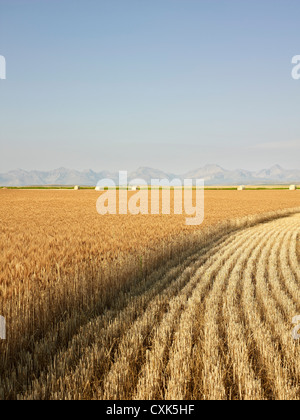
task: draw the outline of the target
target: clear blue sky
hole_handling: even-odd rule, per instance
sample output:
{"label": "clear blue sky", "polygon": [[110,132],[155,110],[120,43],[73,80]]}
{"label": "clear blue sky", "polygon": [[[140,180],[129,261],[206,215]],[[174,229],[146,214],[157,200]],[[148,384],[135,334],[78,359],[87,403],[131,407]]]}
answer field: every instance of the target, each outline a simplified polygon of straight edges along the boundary
{"label": "clear blue sky", "polygon": [[62,166],[79,169],[134,169],[140,166],[150,166],[179,173],[211,163],[216,163],[228,168],[258,169],[278,163],[288,168],[299,168],[300,138],[300,81],[291,79],[292,57],[300,53],[299,19],[300,13],[300,0],[0,0],[0,55],[5,55],[7,62],[7,81],[0,80],[0,172],[18,168],[47,170]]}

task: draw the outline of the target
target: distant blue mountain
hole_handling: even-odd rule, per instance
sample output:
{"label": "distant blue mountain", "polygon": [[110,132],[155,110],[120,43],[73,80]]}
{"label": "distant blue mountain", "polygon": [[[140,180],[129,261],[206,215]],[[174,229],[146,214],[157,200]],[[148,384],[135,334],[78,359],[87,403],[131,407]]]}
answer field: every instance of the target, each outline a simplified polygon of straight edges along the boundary
{"label": "distant blue mountain", "polygon": [[[233,170],[227,170],[217,165],[206,165],[205,167],[193,170],[186,173],[178,175],[147,167],[140,167],[136,171],[129,173],[128,180],[137,179],[142,179],[149,183],[153,179],[167,179],[171,180],[175,178],[182,180],[188,178],[205,180],[205,185],[224,185],[251,184],[255,185],[264,184],[281,184],[300,183],[300,170],[287,170],[278,165],[259,171],[254,172],[241,169]],[[20,169],[8,172],[0,175],[0,186],[25,186],[60,185],[76,185],[95,186],[100,179],[107,178],[112,179],[118,184],[119,177],[117,172],[102,171],[96,172],[92,170],[80,171],[72,170],[64,168],[61,168],[50,171],[25,171]]]}

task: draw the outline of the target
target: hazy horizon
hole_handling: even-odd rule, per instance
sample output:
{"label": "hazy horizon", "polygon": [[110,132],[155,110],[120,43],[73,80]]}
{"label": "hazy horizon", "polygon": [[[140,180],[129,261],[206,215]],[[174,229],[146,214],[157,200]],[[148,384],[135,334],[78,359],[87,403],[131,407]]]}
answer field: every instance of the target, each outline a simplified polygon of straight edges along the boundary
{"label": "hazy horizon", "polygon": [[116,173],[120,171],[124,171],[133,172],[139,169],[151,169],[164,172],[172,173],[176,175],[184,175],[185,173],[199,169],[203,169],[210,166],[216,166],[228,171],[243,170],[251,172],[258,172],[262,170],[267,170],[272,168],[279,167],[284,170],[291,171],[295,170],[300,172],[300,167],[286,167],[278,163],[274,163],[273,165],[262,167],[257,168],[259,169],[254,169],[242,167],[225,167],[217,163],[210,162],[201,166],[195,167],[191,167],[186,170],[182,172],[178,172],[170,170],[166,170],[162,167],[143,165],[139,165],[135,167],[129,168],[124,168],[126,167],[108,169],[104,167],[102,168],[82,168],[62,166],[42,169],[34,169],[36,168],[29,169],[25,169],[21,167],[11,169],[7,171],[1,173],[6,173],[20,170],[27,172],[51,172],[57,170],[62,169],[81,172],[87,171],[100,172],[109,172]]}

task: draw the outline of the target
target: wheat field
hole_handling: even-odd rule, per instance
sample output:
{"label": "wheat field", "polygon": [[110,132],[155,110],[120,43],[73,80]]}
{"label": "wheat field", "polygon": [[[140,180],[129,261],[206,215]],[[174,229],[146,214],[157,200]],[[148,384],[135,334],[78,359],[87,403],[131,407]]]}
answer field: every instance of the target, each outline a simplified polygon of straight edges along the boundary
{"label": "wheat field", "polygon": [[[265,192],[247,195],[247,200],[228,192],[226,205],[215,208],[217,193],[207,194],[206,212],[211,207],[204,226],[191,229],[183,228],[179,217],[108,217],[108,225],[100,229],[87,203],[83,213],[82,200],[87,201],[96,194],[85,193],[79,197],[65,191],[63,202],[50,192],[34,192],[29,203],[27,192],[2,192],[1,222],[1,257],[0,314],[7,318],[8,340],[0,342],[0,399],[183,399],[238,399],[300,399],[300,344],[292,338],[292,318],[300,313],[300,220],[299,195]],[[219,193],[219,202],[225,200],[225,195]],[[5,199],[10,205],[10,213],[5,206]]]}

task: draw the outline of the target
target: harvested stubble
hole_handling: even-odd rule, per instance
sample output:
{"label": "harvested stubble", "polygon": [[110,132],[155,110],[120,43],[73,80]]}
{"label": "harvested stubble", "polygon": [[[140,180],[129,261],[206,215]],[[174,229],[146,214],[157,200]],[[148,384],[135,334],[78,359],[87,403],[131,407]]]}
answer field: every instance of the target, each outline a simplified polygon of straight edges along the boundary
{"label": "harvested stubble", "polygon": [[[11,263],[0,291],[1,312],[8,318],[8,341],[0,344],[1,373],[0,398],[73,399],[165,398],[188,399],[299,398],[299,346],[291,340],[291,318],[300,313],[299,287],[299,215],[270,221],[296,211],[279,211],[263,216],[252,216],[193,232],[188,228],[182,236],[182,218],[171,217],[174,226],[166,228],[166,218],[125,216],[133,235],[125,242],[128,226],[112,238],[102,229],[102,235],[109,244],[99,243],[100,230],[91,212],[79,219],[82,207],[75,209],[76,217],[87,225],[78,227],[76,237],[70,203],[83,203],[77,194],[65,207],[61,201],[54,203],[44,224],[39,213],[42,204],[49,204],[47,194],[40,196],[32,195],[36,200],[30,208],[34,214],[35,228],[27,232],[9,224],[2,226],[2,259]],[[36,266],[25,266],[22,273],[12,270],[13,262],[20,257],[17,252],[23,253],[26,263],[38,257],[42,259]],[[29,236],[40,231],[37,241],[29,247],[22,248]],[[11,219],[18,214],[29,222],[32,218],[22,209],[14,209]],[[125,221],[112,216],[109,228],[114,229]],[[147,237],[141,237],[142,221],[147,222]],[[18,239],[10,248],[6,245],[14,234]],[[242,215],[251,214],[249,201]],[[58,244],[65,255],[60,262]],[[274,196],[268,206],[276,206]],[[130,247],[136,248],[136,255],[129,251]],[[48,260],[41,257],[48,250]],[[154,236],[149,239],[149,227]],[[160,243],[160,258],[156,248]],[[52,240],[42,235],[53,235]],[[72,236],[68,238],[68,228]]]}

